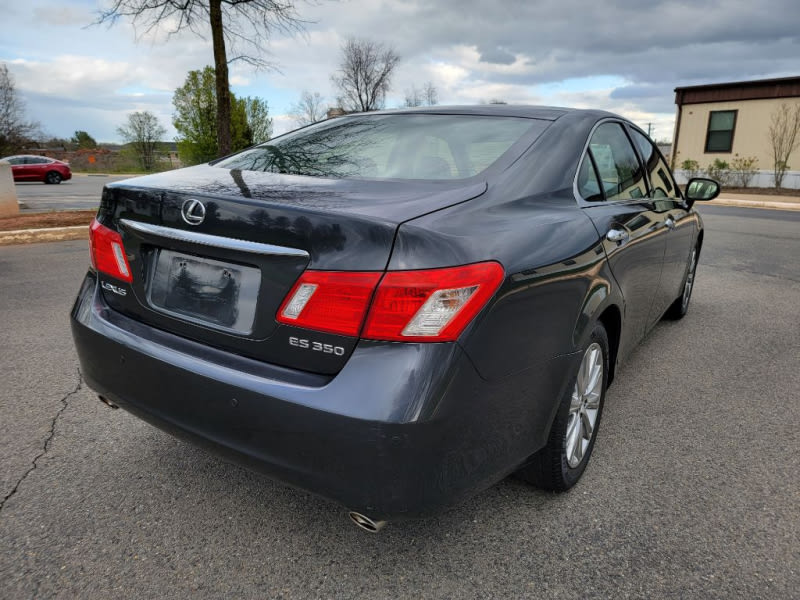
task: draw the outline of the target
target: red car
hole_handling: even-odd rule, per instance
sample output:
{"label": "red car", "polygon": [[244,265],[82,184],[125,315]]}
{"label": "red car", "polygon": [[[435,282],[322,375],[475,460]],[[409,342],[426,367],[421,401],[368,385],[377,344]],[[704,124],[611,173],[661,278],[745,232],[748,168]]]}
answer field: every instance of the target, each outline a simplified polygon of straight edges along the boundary
{"label": "red car", "polygon": [[58,184],[63,180],[67,180],[71,179],[72,175],[69,165],[67,163],[54,159],[41,156],[31,155],[18,155],[4,158],[0,160],[10,163],[12,167],[13,178],[15,182],[32,181],[41,181],[47,184]]}

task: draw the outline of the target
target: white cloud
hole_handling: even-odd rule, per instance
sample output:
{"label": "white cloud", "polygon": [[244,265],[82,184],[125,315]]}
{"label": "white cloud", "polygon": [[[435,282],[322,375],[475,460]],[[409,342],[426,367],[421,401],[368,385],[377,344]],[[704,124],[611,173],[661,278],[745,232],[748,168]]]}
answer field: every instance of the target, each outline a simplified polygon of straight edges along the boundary
{"label": "white cloud", "polygon": [[[568,0],[510,1],[488,7],[482,0],[346,0],[298,5],[300,17],[309,22],[303,35],[274,34],[266,56],[279,70],[257,72],[241,62],[231,63],[231,82],[238,94],[259,96],[269,101],[277,127],[293,128],[287,113],[303,89],[320,93],[331,102],[336,95],[329,77],[336,70],[343,38],[355,34],[393,45],[402,57],[387,105],[401,105],[405,89],[431,81],[437,86],[441,103],[469,103],[496,98],[517,102],[605,108],[657,126],[656,136],[669,138],[673,109],[672,88],[678,85],[797,74],[796,51],[800,38],[800,17],[795,0],[772,0],[770,10],[751,2],[731,0],[723,11],[717,10],[718,0],[698,0],[690,4],[676,0],[590,4]],[[104,131],[95,137],[115,136],[108,123],[137,108],[148,107],[169,120],[172,92],[185,81],[186,73],[214,62],[210,41],[187,32],[169,37],[170,22],[136,40],[134,28],[123,20],[112,27],[84,27],[96,18],[91,7],[79,0],[28,0],[23,10],[17,2],[4,9],[4,34],[0,42],[0,60],[8,61],[29,106],[30,116],[53,129],[74,130],[73,116],[92,114]],[[551,84],[569,80],[583,82],[566,92]],[[602,75],[624,83],[613,88],[597,82]],[[66,112],[71,102],[83,111]],[[56,118],[51,116],[57,106],[61,111]]]}
{"label": "white cloud", "polygon": [[229,77],[230,85],[235,86],[249,86],[251,82],[251,79],[238,75],[233,75]]}
{"label": "white cloud", "polygon": [[292,116],[288,114],[278,114],[272,116],[273,122],[273,136],[278,136],[298,128],[298,124],[294,120]]}

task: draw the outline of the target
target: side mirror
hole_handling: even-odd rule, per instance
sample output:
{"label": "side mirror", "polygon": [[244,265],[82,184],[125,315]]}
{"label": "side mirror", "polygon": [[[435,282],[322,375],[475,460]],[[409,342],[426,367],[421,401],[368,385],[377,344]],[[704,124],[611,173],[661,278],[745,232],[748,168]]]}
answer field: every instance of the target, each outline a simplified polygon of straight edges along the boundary
{"label": "side mirror", "polygon": [[693,178],[687,183],[685,197],[689,202],[702,201],[709,201],[714,199],[720,194],[721,190],[720,184],[713,180],[705,178]]}

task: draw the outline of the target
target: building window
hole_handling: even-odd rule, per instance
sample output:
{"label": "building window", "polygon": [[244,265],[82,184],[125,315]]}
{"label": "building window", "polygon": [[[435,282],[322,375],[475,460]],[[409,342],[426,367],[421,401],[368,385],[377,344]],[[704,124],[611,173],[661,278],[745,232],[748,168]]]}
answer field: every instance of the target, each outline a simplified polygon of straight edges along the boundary
{"label": "building window", "polygon": [[716,152],[725,153],[731,152],[737,113],[736,109],[728,111],[711,111],[710,113],[705,148],[705,152],[710,153]]}

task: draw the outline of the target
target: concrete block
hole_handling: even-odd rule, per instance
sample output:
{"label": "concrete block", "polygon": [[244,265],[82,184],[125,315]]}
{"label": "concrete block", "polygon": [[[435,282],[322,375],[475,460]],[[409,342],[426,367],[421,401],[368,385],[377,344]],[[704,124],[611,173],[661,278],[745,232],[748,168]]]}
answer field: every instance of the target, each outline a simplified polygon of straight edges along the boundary
{"label": "concrete block", "polygon": [[19,214],[19,209],[15,187],[12,174],[11,165],[5,162],[0,161],[0,217],[5,216],[10,216]]}

